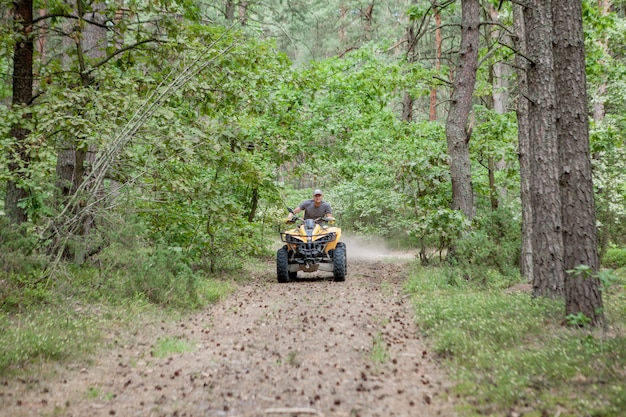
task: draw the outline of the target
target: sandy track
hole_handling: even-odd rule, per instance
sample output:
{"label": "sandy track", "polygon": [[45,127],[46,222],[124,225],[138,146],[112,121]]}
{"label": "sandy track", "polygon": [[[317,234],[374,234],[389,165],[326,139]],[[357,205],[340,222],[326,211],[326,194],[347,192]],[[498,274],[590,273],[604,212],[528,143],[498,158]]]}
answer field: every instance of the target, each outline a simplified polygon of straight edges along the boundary
{"label": "sandy track", "polygon": [[[407,257],[388,256],[363,259],[349,258],[347,281],[336,283],[328,273],[307,274],[307,278],[280,285],[275,280],[275,268],[271,262],[225,301],[172,324],[153,325],[134,335],[115,335],[111,341],[114,348],[103,350],[91,366],[81,369],[59,370],[54,378],[38,381],[26,380],[4,381],[0,388],[0,415],[7,416],[269,416],[453,416],[451,404],[447,400],[445,380],[417,332],[410,301],[401,290],[407,275]],[[194,351],[155,359],[150,352],[159,338],[179,338],[193,342]]]}

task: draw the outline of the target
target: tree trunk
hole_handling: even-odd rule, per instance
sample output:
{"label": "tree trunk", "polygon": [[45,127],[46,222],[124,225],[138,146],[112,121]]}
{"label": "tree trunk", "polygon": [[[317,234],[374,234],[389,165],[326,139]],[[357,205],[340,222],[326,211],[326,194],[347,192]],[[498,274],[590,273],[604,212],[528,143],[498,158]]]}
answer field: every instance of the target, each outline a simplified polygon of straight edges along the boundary
{"label": "tree trunk", "polygon": [[[607,86],[605,80],[597,87],[596,96],[593,102],[593,118],[597,121],[603,120],[605,116],[605,110],[606,90]],[[612,6],[612,0],[598,0],[598,7],[602,16],[605,16],[609,14]],[[609,55],[608,36],[605,37],[597,41],[600,47],[605,55]],[[606,79],[606,75],[602,78]]]}
{"label": "tree trunk", "polygon": [[226,0],[224,9],[225,17],[228,21],[234,21],[235,17],[235,5],[236,7],[234,0]]}
{"label": "tree trunk", "polygon": [[556,97],[552,46],[553,38],[551,0],[531,0],[524,10],[526,33],[526,44],[534,46],[527,51],[531,62],[528,69],[529,127],[531,190],[533,225],[532,245],[533,249],[533,295],[554,298],[562,296],[564,283],[562,217],[559,181],[559,166],[556,123]]}
{"label": "tree trunk", "polygon": [[[13,25],[19,35],[20,41],[15,43],[13,57],[12,98],[13,107],[29,106],[33,97],[33,52],[34,48],[33,35],[33,5],[32,0],[18,0],[14,2]],[[20,180],[25,178],[24,171],[28,169],[30,162],[28,154],[27,138],[30,133],[28,128],[17,123],[11,129],[11,135],[16,141],[15,155],[8,163],[8,169],[13,179],[7,181],[7,186],[5,198],[5,212],[10,222],[14,224],[21,224],[27,220],[27,214],[24,208],[19,206],[20,201],[29,196],[25,185],[20,184]],[[31,117],[30,112],[25,112],[22,118],[26,123]]]}
{"label": "tree trunk", "polygon": [[[99,2],[92,3],[92,12],[85,14],[81,2],[76,2],[77,13],[80,18],[73,29],[77,33],[73,37],[81,80],[82,87],[89,87],[92,83],[89,71],[92,67],[94,62],[104,57],[107,38],[107,32],[104,26],[106,19],[104,12],[106,4]],[[57,173],[61,190],[63,196],[69,196],[74,194],[82,182],[86,171],[85,163],[89,161],[88,156],[95,155],[95,145],[90,145],[91,149],[78,145],[76,138],[66,138],[59,152],[57,160]],[[102,26],[87,23],[81,19],[100,23]]]}
{"label": "tree trunk", "polygon": [[339,33],[338,33],[340,44],[343,45],[343,44],[347,38],[346,31],[346,26],[347,11],[348,11],[345,5],[340,5],[339,11],[340,9],[339,29]]}
{"label": "tree trunk", "polygon": [[[105,13],[106,5],[99,1],[92,3],[91,11],[85,11],[83,2],[75,1],[76,13],[79,18],[71,29],[71,43],[65,40],[67,47],[75,49],[81,87],[88,88],[94,83],[90,72],[106,54],[105,50],[107,43],[106,17]],[[97,144],[93,143],[88,144],[80,143],[77,137],[66,136],[62,142],[57,157],[57,176],[63,202],[65,205],[77,192],[94,161],[97,148]],[[93,225],[94,214],[90,212],[82,212],[84,204],[73,205],[70,215],[76,215],[80,219],[77,229],[69,233],[75,233],[82,236],[88,236]],[[80,263],[84,261],[85,255],[89,250],[85,247],[78,247],[70,249],[65,247],[64,256],[75,260]],[[95,196],[79,196],[82,202]],[[99,190],[91,190],[93,194]],[[92,24],[88,22],[95,22],[99,24]],[[85,246],[89,243],[85,239]],[[71,67],[75,66],[68,62]]]}
{"label": "tree trunk", "polygon": [[373,11],[374,5],[373,3],[366,6],[362,13],[363,18],[365,22],[365,39],[369,42],[372,38],[372,29]]}
{"label": "tree trunk", "polygon": [[[415,25],[413,21],[409,21],[406,30],[405,34],[406,38],[406,61],[409,63],[413,63],[415,59]],[[411,122],[413,119],[413,115],[414,99],[408,90],[404,95],[403,104],[402,116],[402,120],[406,122]],[[415,4],[415,0],[411,1]]]}
{"label": "tree trunk", "polygon": [[[441,68],[442,44],[441,19],[441,15],[438,7],[434,7],[435,27],[435,47],[436,51],[435,62],[435,68],[438,73]],[[429,105],[429,121],[437,121],[437,91],[436,87],[432,87],[430,92]]]}
{"label": "tree trunk", "polygon": [[491,210],[496,211],[499,205],[497,194],[497,189],[495,179],[495,175],[496,165],[493,156],[488,156],[488,180],[489,184],[490,196]]}
{"label": "tree trunk", "polygon": [[[589,138],[589,121],[587,105],[585,58],[581,3],[573,0],[552,0],[554,41],[555,75],[557,94],[557,126],[560,167],[560,176],[563,226],[564,266],[565,271],[571,270],[583,264],[589,267],[594,275],[600,269],[598,259],[594,191],[592,181]],[[599,279],[590,276],[567,274],[565,282],[566,315],[576,315],[581,313],[590,319],[593,326],[604,323]]]}
{"label": "tree trunk", "polygon": [[479,16],[480,6],[478,0],[462,0],[462,34],[459,57],[456,69],[450,106],[446,124],[446,133],[453,194],[452,209],[462,211],[468,219],[472,219],[474,215],[474,209],[469,146],[471,131],[468,127],[469,116],[472,108],[472,100],[476,77],[479,40]]}
{"label": "tree trunk", "polygon": [[259,198],[258,186],[253,187],[252,195],[250,205],[250,210],[248,214],[248,222],[252,223],[254,220],[258,206]]}
{"label": "tree trunk", "polygon": [[[493,64],[492,71],[492,90],[493,108],[496,113],[501,114],[505,114],[508,109],[509,86],[508,79],[509,72],[508,69],[508,64],[503,60],[499,60]],[[507,34],[503,35],[498,26],[494,25],[490,35],[494,43],[502,38],[506,41],[510,40]],[[493,5],[489,4],[487,6],[491,21],[499,23],[500,19],[499,13]]]}
{"label": "tree trunk", "polygon": [[[508,109],[509,83],[508,82],[508,63],[503,59],[494,62],[490,69],[490,80],[492,87],[491,95],[489,100],[492,110],[496,113],[501,115],[506,113]],[[501,189],[499,191],[495,181],[495,171],[506,169],[506,162],[503,156],[498,162],[491,154],[488,158],[488,166],[490,198],[492,212],[498,209],[499,203],[498,195],[505,195],[507,190]],[[489,35],[493,43],[501,42],[503,38],[507,41],[510,41],[509,37],[500,30],[500,26],[495,24],[490,27],[490,31]],[[499,23],[500,19],[499,11],[495,8],[493,4],[487,4],[486,7],[492,22]]]}
{"label": "tree trunk", "polygon": [[247,23],[247,17],[249,1],[243,1],[243,0],[239,2],[239,19],[241,26],[245,26]]}
{"label": "tree trunk", "polygon": [[522,213],[522,234],[520,268],[521,275],[526,278],[529,282],[533,282],[532,265],[532,207],[530,187],[531,170],[530,163],[529,126],[528,112],[529,112],[527,74],[528,62],[525,57],[527,53],[525,28],[522,6],[513,3],[514,30],[515,34],[513,39],[515,48],[519,53],[514,57],[517,70],[517,77],[518,95],[516,105],[516,109],[518,125],[518,153],[520,168],[521,185],[520,185]]}

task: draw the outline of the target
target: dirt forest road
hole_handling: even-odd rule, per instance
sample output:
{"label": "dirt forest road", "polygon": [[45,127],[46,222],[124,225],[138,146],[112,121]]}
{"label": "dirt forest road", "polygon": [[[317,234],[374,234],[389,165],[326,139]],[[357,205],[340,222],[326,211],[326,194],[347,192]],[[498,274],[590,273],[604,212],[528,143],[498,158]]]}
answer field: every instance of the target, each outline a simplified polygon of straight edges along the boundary
{"label": "dirt forest road", "polygon": [[[275,279],[275,266],[270,262],[226,300],[173,324],[155,324],[134,335],[113,335],[112,349],[103,350],[89,367],[61,370],[50,380],[22,380],[0,385],[0,415],[5,416],[169,416],[262,417],[323,416],[332,417],[453,416],[452,403],[447,399],[445,378],[418,333],[410,301],[401,289],[408,273],[408,258],[392,254],[357,256],[348,244],[348,274],[346,282],[334,282],[328,273],[316,273],[287,284],[278,284]],[[194,350],[158,359],[150,355],[155,343],[163,338],[182,339],[192,342]]]}

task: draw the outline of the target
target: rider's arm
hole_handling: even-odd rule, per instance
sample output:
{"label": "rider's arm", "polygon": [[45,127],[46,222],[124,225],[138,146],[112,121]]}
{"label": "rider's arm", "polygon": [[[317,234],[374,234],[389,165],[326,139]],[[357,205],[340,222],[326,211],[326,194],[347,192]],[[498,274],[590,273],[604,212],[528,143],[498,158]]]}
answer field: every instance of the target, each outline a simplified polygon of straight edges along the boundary
{"label": "rider's arm", "polygon": [[298,213],[302,211],[303,210],[299,207],[298,207],[293,210],[293,214],[291,211],[288,215],[288,219],[290,219],[294,216],[293,215]]}

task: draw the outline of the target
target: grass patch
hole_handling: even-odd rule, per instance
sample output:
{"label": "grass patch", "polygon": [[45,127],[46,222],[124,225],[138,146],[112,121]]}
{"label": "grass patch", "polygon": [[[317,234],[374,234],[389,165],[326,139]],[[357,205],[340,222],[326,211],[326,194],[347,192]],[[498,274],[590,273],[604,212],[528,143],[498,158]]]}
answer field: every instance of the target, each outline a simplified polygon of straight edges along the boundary
{"label": "grass patch", "polygon": [[462,398],[461,415],[512,415],[516,413],[526,416],[560,415],[565,416],[621,416],[626,406],[626,389],[623,382],[626,378],[626,299],[623,276],[619,284],[604,291],[605,310],[610,327],[606,330],[586,330],[572,329],[563,325],[564,303],[532,298],[529,293],[479,287],[454,281],[452,286],[449,279],[451,272],[445,268],[433,269],[418,268],[414,272],[406,288],[414,297],[417,322],[423,333],[429,337],[437,354],[445,363],[457,381],[455,392]]}
{"label": "grass patch", "polygon": [[387,345],[380,332],[373,337],[373,342],[370,357],[372,362],[376,364],[386,364],[390,359],[388,350]]}
{"label": "grass patch", "polygon": [[104,393],[101,388],[102,387],[96,386],[89,388],[86,393],[86,397],[89,399],[97,399],[101,400],[110,401],[114,399],[115,398],[115,394],[108,392]]}
{"label": "grass patch", "polygon": [[152,352],[153,356],[159,358],[163,358],[175,354],[180,354],[193,351],[193,345],[188,341],[183,339],[173,338],[167,338],[163,339],[159,339],[156,344]]}
{"label": "grass patch", "polygon": [[38,310],[34,309],[25,313],[10,314],[5,312],[0,312],[0,375],[34,364],[49,361],[59,361],[69,357],[76,357],[89,352],[99,337],[99,333],[95,326],[93,318],[83,316],[72,310],[60,309],[48,307]]}

